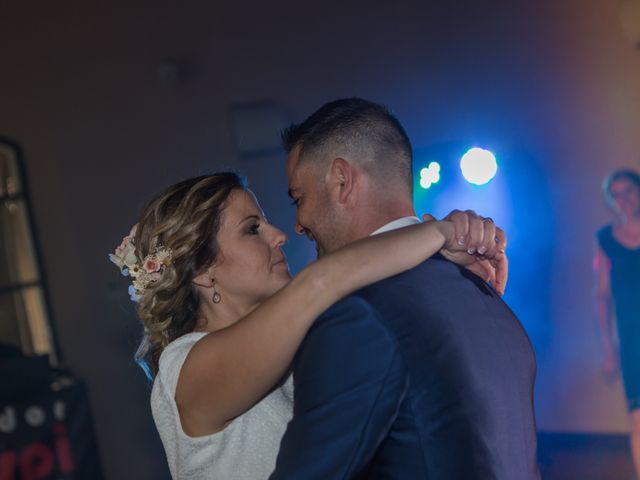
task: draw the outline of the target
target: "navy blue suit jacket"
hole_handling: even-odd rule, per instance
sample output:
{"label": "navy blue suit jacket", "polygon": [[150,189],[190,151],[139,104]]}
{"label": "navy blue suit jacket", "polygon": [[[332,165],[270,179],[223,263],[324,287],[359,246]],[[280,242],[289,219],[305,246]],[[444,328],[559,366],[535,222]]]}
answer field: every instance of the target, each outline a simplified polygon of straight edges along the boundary
{"label": "navy blue suit jacket", "polygon": [[414,269],[365,288],[335,304],[316,321],[303,342],[294,361],[295,404],[294,415],[283,438],[272,480],[337,479],[411,479],[466,480],[481,479],[526,480],[539,478],[536,456],[536,433],[533,406],[535,359],[529,339],[518,320],[499,296],[479,278],[439,256],[435,256]]}

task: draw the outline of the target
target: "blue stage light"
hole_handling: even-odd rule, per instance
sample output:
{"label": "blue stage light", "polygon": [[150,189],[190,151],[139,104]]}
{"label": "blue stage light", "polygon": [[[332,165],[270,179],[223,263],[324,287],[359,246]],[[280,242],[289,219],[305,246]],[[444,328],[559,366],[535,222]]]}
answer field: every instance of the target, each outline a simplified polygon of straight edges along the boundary
{"label": "blue stage light", "polygon": [[477,185],[484,185],[493,179],[497,172],[497,162],[493,152],[479,148],[471,148],[461,157],[460,166],[464,178],[470,183]]}
{"label": "blue stage light", "polygon": [[441,166],[436,162],[432,162],[425,168],[421,169],[420,174],[420,184],[422,188],[426,189],[430,188],[432,184],[439,182],[440,178],[440,172]]}

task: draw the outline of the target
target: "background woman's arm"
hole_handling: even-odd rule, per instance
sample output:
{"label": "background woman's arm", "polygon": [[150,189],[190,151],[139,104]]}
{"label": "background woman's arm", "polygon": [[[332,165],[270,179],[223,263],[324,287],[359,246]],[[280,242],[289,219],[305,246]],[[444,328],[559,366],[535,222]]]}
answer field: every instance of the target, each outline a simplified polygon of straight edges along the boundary
{"label": "background woman's arm", "polygon": [[612,375],[616,373],[618,368],[618,364],[616,350],[613,339],[614,313],[613,302],[610,285],[610,271],[611,267],[609,259],[600,247],[596,247],[596,251],[594,259],[594,267],[596,275],[596,285],[595,292],[598,323],[600,328],[603,348],[603,372],[607,375]]}

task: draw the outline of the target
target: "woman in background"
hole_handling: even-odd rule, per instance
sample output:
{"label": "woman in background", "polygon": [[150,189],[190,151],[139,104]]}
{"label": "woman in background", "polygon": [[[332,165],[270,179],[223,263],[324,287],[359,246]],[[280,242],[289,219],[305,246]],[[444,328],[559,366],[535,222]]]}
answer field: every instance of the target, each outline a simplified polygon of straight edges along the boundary
{"label": "woman in background", "polygon": [[[640,477],[640,174],[631,170],[617,170],[610,174],[603,183],[604,196],[616,215],[617,221],[600,229],[597,234],[597,246],[594,264],[597,275],[597,302],[599,322],[602,333],[604,356],[603,372],[610,377],[620,369],[624,384],[626,397],[631,418],[631,446],[636,475]],[[618,349],[614,341],[613,324],[617,324]]]}

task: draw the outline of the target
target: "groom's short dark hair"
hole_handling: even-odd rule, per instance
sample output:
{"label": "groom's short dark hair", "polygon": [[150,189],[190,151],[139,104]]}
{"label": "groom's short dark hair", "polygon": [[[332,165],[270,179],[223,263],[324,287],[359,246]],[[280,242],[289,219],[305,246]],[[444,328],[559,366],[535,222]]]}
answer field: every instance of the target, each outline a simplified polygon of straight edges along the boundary
{"label": "groom's short dark hair", "polygon": [[412,148],[408,136],[399,121],[385,106],[356,97],[336,100],[324,105],[301,123],[292,125],[282,133],[283,146],[288,153],[296,146],[300,146],[300,158],[307,157],[324,148],[337,148],[346,149],[353,153],[364,153],[367,157],[366,170],[383,178],[397,178],[411,190],[412,186]]}

